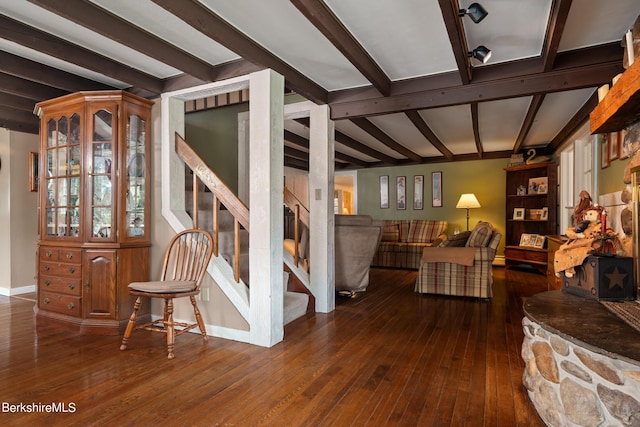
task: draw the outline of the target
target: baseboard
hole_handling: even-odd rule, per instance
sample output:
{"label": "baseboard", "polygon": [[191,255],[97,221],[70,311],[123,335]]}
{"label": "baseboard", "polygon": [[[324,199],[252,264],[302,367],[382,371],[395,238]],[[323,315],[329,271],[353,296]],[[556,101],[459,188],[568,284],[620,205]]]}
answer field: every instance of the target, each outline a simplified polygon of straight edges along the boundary
{"label": "baseboard", "polygon": [[[248,331],[229,328],[213,325],[204,325],[208,336],[216,337],[246,343],[250,343],[250,332]],[[180,319],[173,319],[177,322],[192,323],[193,319],[186,320]],[[200,334],[200,330],[196,327],[188,332]],[[160,319],[163,316],[153,315],[151,317],[153,321]]]}
{"label": "baseboard", "polygon": [[0,287],[0,295],[7,296],[17,295],[31,293],[36,292],[36,286],[34,285],[28,285],[30,286],[26,286],[15,288],[8,288]]}
{"label": "baseboard", "polygon": [[505,265],[505,259],[504,255],[496,255],[492,264],[494,266],[500,267],[504,267]]}

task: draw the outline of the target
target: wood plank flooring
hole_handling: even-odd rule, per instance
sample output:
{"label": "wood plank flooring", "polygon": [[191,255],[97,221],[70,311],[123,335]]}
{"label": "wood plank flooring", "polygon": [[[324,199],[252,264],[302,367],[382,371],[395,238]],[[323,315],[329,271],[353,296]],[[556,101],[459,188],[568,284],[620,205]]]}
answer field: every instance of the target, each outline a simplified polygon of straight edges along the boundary
{"label": "wood plank flooring", "polygon": [[[522,301],[528,296],[547,289],[546,278],[538,274],[496,268],[493,300],[487,301],[450,297],[417,295],[413,291],[416,271],[372,269],[369,290],[353,299],[338,297],[333,313],[309,315],[286,326],[284,341],[269,349],[211,337],[206,345],[196,333],[177,337],[175,360],[167,360],[163,334],[135,331],[126,352],[119,351],[120,336],[82,336],[39,321],[36,327],[31,301],[0,296],[0,405],[0,424],[20,426],[87,426],[91,425],[144,426],[213,426],[217,425],[338,426],[544,426],[529,401],[521,381],[524,365],[519,353],[522,340]],[[9,413],[7,405],[59,403],[75,406],[75,412],[59,413],[36,412]]]}

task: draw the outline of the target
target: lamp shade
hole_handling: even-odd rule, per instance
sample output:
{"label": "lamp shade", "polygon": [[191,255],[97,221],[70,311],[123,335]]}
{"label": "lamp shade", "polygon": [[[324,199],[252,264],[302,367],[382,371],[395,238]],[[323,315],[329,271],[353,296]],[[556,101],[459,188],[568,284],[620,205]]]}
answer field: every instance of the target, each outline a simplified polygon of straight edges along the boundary
{"label": "lamp shade", "polygon": [[456,206],[456,208],[464,208],[468,209],[473,208],[480,208],[481,206],[478,201],[476,197],[473,193],[469,193],[465,194],[462,194]]}

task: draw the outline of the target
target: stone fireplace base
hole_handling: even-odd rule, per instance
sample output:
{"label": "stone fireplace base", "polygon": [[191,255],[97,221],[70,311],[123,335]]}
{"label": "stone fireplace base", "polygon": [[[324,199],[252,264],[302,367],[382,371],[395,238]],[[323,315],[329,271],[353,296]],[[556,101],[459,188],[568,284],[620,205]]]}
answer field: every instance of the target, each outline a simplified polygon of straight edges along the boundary
{"label": "stone fireplace base", "polygon": [[525,336],[521,354],[525,362],[523,383],[535,408],[548,426],[640,426],[640,363],[637,358],[640,353],[640,334],[624,323],[596,301],[562,293],[558,291],[550,291],[531,297],[525,303],[525,317],[522,322]]}

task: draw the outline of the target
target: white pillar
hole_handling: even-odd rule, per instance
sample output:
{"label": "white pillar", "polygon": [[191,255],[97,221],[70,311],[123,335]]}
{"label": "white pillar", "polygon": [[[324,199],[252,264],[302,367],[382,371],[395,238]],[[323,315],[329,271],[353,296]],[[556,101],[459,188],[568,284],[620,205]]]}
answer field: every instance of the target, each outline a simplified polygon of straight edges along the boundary
{"label": "white pillar", "polygon": [[250,136],[249,159],[250,237],[249,260],[250,276],[249,280],[250,294],[250,343],[270,347],[281,341],[284,335],[283,316],[284,287],[283,280],[283,173],[284,151],[283,139],[284,131],[284,78],[270,69],[251,74],[250,83]]}
{"label": "white pillar", "polygon": [[309,199],[310,209],[310,281],[312,290],[316,300],[316,311],[327,313],[333,311],[335,307],[335,252],[333,198],[334,190],[334,125],[330,118],[328,105],[313,106],[310,111]]}

